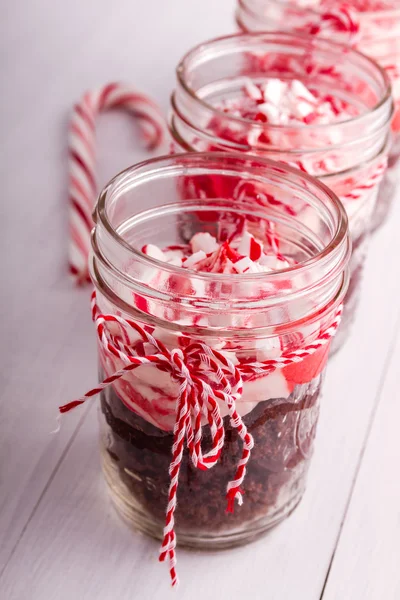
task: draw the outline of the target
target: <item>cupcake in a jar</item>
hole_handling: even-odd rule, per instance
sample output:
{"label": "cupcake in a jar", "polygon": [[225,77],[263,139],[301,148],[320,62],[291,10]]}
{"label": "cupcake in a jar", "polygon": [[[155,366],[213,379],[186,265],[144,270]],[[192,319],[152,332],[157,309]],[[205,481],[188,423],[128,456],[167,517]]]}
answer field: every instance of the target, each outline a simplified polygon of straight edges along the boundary
{"label": "cupcake in a jar", "polygon": [[[292,512],[303,496],[316,433],[321,389],[331,342],[337,330],[348,283],[347,266],[351,250],[346,213],[337,197],[324,185],[296,169],[267,160],[233,153],[187,153],[153,160],[132,167],[112,180],[100,195],[96,209],[90,270],[95,288],[91,308],[98,338],[101,384],[81,399],[61,408],[63,413],[101,392],[99,409],[103,468],[112,498],[121,515],[136,528],[162,540],[160,559],[168,561],[173,584],[177,582],[175,549],[177,544],[198,548],[226,548],[252,541]],[[220,194],[187,197],[186,178],[196,191],[209,176],[220,181]],[[275,204],[254,204],[255,189],[275,197]],[[182,214],[192,226],[191,237],[183,243],[181,233]],[[287,210],[287,198],[296,202],[297,215]]]}
{"label": "cupcake in a jar", "polygon": [[[346,300],[341,331],[334,341],[338,348],[345,338],[354,317],[360,285],[360,280],[380,184],[386,168],[390,141],[390,126],[393,109],[388,75],[375,62],[355,50],[329,41],[299,34],[269,32],[264,34],[240,34],[209,41],[188,52],[177,67],[177,85],[172,97],[170,128],[178,149],[239,151],[283,161],[319,178],[339,196],[347,211],[354,250],[350,267],[350,286]],[[197,191],[200,198],[203,192],[219,194],[219,180],[207,179]],[[256,202],[273,204],[274,199],[258,192],[253,196]],[[297,214],[296,204],[287,198],[288,209]]]}

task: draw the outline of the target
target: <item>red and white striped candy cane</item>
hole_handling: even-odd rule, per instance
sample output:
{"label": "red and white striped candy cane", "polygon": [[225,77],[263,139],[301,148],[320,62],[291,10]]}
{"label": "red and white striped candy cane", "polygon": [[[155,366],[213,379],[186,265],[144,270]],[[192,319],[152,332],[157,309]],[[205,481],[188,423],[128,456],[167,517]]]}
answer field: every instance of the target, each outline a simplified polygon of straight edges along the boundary
{"label": "red and white striped candy cane", "polygon": [[104,111],[115,108],[123,108],[129,112],[138,119],[142,134],[148,149],[156,149],[162,142],[166,133],[166,121],[155,102],[131,86],[118,83],[111,83],[99,89],[86,92],[80,102],[74,107],[69,130],[69,189],[70,211],[70,234],[69,265],[70,271],[76,279],[77,283],[81,284],[89,280],[88,267],[87,263],[90,246],[90,233],[93,226],[92,214],[97,194],[95,164],[95,124],[97,116]]}
{"label": "red and white striped candy cane", "polygon": [[[178,583],[176,571],[176,537],[174,529],[174,515],[176,507],[179,476],[185,445],[185,441],[194,466],[201,469],[210,469],[218,462],[224,443],[225,432],[218,403],[225,404],[229,412],[231,424],[236,428],[243,443],[242,455],[234,477],[227,485],[227,512],[233,512],[235,498],[242,505],[242,486],[246,473],[246,468],[254,442],[236,409],[236,402],[242,397],[243,385],[242,375],[267,374],[293,363],[301,361],[328,343],[336,333],[342,314],[341,306],[329,327],[322,331],[317,339],[303,348],[285,353],[279,358],[262,362],[235,365],[223,354],[202,343],[195,342],[182,349],[168,350],[165,345],[154,337],[135,322],[115,315],[101,315],[96,304],[96,292],[92,294],[92,313],[102,351],[121,360],[125,365],[79,399],[60,407],[60,413],[65,413],[95,396],[108,386],[140,365],[151,364],[168,370],[180,384],[180,394],[177,402],[171,465],[169,469],[170,481],[164,535],[160,551],[160,562],[168,557],[172,586]],[[121,339],[130,339],[129,335],[132,331],[139,334],[145,342],[154,348],[155,354],[139,356]],[[201,416],[207,417],[212,437],[212,448],[204,456],[201,449]],[[112,333],[109,326],[119,326],[121,334]],[[210,376],[214,383],[212,388],[208,383]]]}

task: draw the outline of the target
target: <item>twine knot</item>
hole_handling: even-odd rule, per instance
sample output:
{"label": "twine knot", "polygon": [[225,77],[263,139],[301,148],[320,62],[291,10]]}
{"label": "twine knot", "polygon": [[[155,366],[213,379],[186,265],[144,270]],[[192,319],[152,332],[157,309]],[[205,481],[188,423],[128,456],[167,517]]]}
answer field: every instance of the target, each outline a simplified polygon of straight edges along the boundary
{"label": "twine knot", "polygon": [[[169,469],[170,481],[165,525],[159,560],[164,561],[168,556],[172,586],[178,583],[176,571],[176,542],[174,514],[176,510],[179,475],[185,447],[194,466],[202,470],[210,469],[218,463],[224,444],[225,432],[220,407],[225,406],[230,418],[231,425],[237,432],[242,441],[242,452],[234,477],[227,485],[227,513],[233,513],[235,501],[242,506],[244,491],[242,487],[254,442],[236,408],[236,402],[242,397],[243,385],[242,375],[267,375],[275,370],[300,361],[314,353],[322,346],[329,343],[336,332],[341,319],[342,305],[328,328],[320,332],[318,338],[306,346],[286,353],[277,358],[259,362],[236,365],[222,352],[200,342],[192,342],[184,348],[168,349],[164,344],[136,322],[116,315],[102,315],[96,303],[96,292],[92,293],[92,314],[102,352],[119,360],[125,365],[79,399],[60,407],[60,413],[64,413],[82,404],[131,371],[142,365],[152,365],[162,370],[167,370],[179,384],[173,435],[172,457]],[[138,334],[144,347],[153,349],[155,353],[143,355],[136,353],[129,341]],[[211,447],[206,453],[202,448],[202,427],[207,424],[210,428]]]}

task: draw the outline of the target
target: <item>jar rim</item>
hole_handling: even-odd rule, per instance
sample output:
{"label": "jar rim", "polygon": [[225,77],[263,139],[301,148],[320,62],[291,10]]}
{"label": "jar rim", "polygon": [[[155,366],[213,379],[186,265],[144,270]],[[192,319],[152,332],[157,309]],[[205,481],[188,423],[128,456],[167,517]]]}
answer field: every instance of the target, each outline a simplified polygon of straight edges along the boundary
{"label": "jar rim", "polygon": [[[351,246],[346,212],[335,193],[318,180],[285,164],[260,157],[228,152],[202,152],[177,154],[150,159],[128,168],[112,179],[100,194],[94,216],[96,226],[92,233],[92,251],[89,263],[92,280],[97,289],[121,310],[152,324],[178,330],[183,329],[194,334],[215,336],[216,331],[228,338],[233,335],[273,335],[277,332],[289,332],[294,327],[331,313],[342,301],[348,285],[348,264],[351,252]],[[327,234],[310,248],[310,257],[286,269],[264,273],[242,274],[200,273],[154,259],[129,244],[122,236],[132,225],[129,208],[120,224],[113,223],[112,218],[120,213],[106,212],[117,208],[117,201],[136,186],[145,185],[147,181],[169,178],[178,180],[182,176],[211,174],[215,172],[227,177],[240,178],[257,183],[268,182],[302,198],[315,212],[325,225]],[[229,327],[219,326],[211,327],[170,322],[157,311],[157,307],[170,306],[173,311],[175,307],[185,315],[204,310],[212,316],[228,311],[244,315],[280,314],[282,319],[246,326],[245,319]],[[209,198],[209,205],[200,198],[188,199],[189,211],[199,208],[220,211],[218,201],[224,204],[222,209],[273,220],[297,230],[295,217],[274,212],[270,213],[255,203],[236,202],[229,192],[230,199]],[[183,286],[179,291],[154,284],[152,279],[142,278],[142,267],[147,267],[150,273],[161,272],[188,278],[196,289],[196,281],[203,281],[205,293],[197,295]],[[182,204],[166,202],[158,208],[150,208],[147,212],[163,223],[163,217],[171,211],[182,210]],[[153,302],[151,313],[144,312],[129,300],[132,292]],[[293,320],[288,319],[287,311],[280,308],[288,303],[293,303],[300,311]],[[255,295],[250,291],[274,283],[274,293],[266,295]],[[131,212],[139,217],[133,224],[133,231],[147,216],[139,207]],[[289,279],[298,283],[291,289],[280,286],[280,282]],[[226,290],[221,296],[215,296],[215,284]],[[315,304],[303,300],[318,297]],[[132,272],[124,266],[132,261]],[[301,231],[307,237],[308,228]]]}
{"label": "jar rim", "polygon": [[306,324],[309,325],[321,318],[321,314],[334,313],[342,303],[349,285],[350,278],[348,266],[343,270],[341,283],[335,294],[326,305],[296,320],[285,323],[271,324],[259,327],[247,328],[243,327],[235,328],[219,328],[217,329],[204,326],[183,325],[172,320],[166,321],[165,319],[149,313],[143,313],[133,305],[129,304],[112,290],[109,286],[105,287],[102,285],[103,281],[100,276],[93,257],[90,261],[91,273],[92,279],[95,286],[111,303],[118,305],[121,310],[155,327],[165,327],[168,321],[168,330],[179,332],[183,330],[190,335],[195,335],[204,338],[215,338],[216,334],[221,338],[227,339],[232,337],[245,339],[250,335],[253,337],[274,337],[286,334],[301,327]]}
{"label": "jar rim", "polygon": [[[176,100],[176,93],[172,92],[170,99],[172,109],[172,113],[168,122],[168,126],[171,136],[178,142],[181,147],[193,152],[193,149],[188,142],[182,138],[173,123],[175,117],[182,121],[186,127],[200,135],[204,138],[209,138],[210,143],[215,143],[216,139],[221,145],[225,144],[227,148],[234,145],[236,153],[239,151],[244,152],[253,151],[266,153],[271,160],[281,161],[277,158],[283,153],[292,155],[295,161],[297,155],[302,156],[306,151],[308,156],[317,155],[327,151],[341,148],[341,144],[331,144],[324,146],[313,148],[304,148],[300,147],[286,148],[277,148],[273,146],[254,146],[247,145],[240,148],[240,142],[228,141],[221,138],[215,138],[214,135],[198,128],[187,120],[185,116],[181,111]],[[332,175],[337,175],[346,174],[358,169],[360,165],[354,166],[341,171],[336,171],[332,173],[317,175],[313,175],[313,177],[328,177]],[[390,133],[389,131],[381,150],[378,154],[370,159],[363,162],[364,165],[372,162],[390,146]],[[349,147],[352,143],[359,144],[364,138],[367,142],[371,134],[362,136],[358,136],[356,140],[348,143]],[[393,104],[389,116],[389,121],[391,121],[394,111]],[[268,128],[279,127],[287,127],[285,126],[274,126],[268,124]],[[344,121],[339,124],[345,123]]]}
{"label": "jar rim", "polygon": [[122,171],[112,178],[100,193],[93,215],[95,223],[100,223],[111,237],[130,254],[139,259],[143,263],[158,267],[162,266],[164,270],[178,275],[183,273],[187,276],[188,270],[184,268],[161,261],[144,254],[133,247],[115,230],[110,221],[107,214],[106,202],[114,186],[125,176],[132,175],[144,168],[165,164],[173,158],[180,160],[194,160],[226,161],[239,162],[247,165],[250,160],[252,164],[251,169],[262,167],[279,172],[280,176],[288,181],[287,175],[306,180],[311,194],[313,188],[323,193],[332,204],[332,209],[338,213],[338,219],[336,229],[329,244],[307,260],[278,271],[260,273],[226,274],[199,272],[194,272],[193,276],[200,280],[207,281],[213,280],[222,282],[227,281],[259,281],[287,274],[300,274],[326,258],[336,249],[341,247],[346,241],[348,233],[348,219],[346,211],[336,194],[320,180],[282,162],[248,154],[232,152],[191,152],[157,157],[142,161]]}
{"label": "jar rim", "polygon": [[[361,123],[366,117],[370,118],[375,113],[379,111],[392,97],[392,89],[390,79],[385,70],[375,61],[365,54],[348,46],[322,38],[311,38],[306,34],[298,32],[290,32],[278,30],[262,32],[242,32],[213,38],[195,46],[184,55],[176,68],[176,76],[179,84],[187,95],[200,106],[210,111],[216,116],[244,126],[249,126],[261,132],[265,130],[265,124],[256,122],[253,120],[228,114],[201,99],[187,82],[184,75],[187,62],[194,58],[200,52],[217,44],[229,43],[235,40],[252,40],[262,42],[272,42],[278,35],[290,42],[299,41],[303,43],[312,43],[312,47],[334,51],[340,50],[351,56],[357,56],[373,67],[375,71],[381,78],[385,92],[376,104],[367,112],[342,121],[331,123],[306,125],[300,124],[292,124],[285,126],[267,123],[267,128],[271,131],[281,131],[285,128],[295,131],[301,131],[306,127],[315,131],[324,131],[329,128]],[[391,120],[392,110],[388,119]]]}

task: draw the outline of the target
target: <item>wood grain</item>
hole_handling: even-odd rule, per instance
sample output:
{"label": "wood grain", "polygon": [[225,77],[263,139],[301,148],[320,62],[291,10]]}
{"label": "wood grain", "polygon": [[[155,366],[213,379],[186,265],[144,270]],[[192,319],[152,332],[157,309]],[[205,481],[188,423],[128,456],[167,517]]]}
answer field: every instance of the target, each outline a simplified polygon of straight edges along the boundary
{"label": "wood grain", "polygon": [[338,600],[344,598],[361,598],[365,600],[374,600],[381,598],[388,600],[398,600],[400,596],[400,487],[399,464],[400,382],[400,337],[392,350],[390,363],[376,415],[368,439],[360,470],[327,583],[323,600]]}

